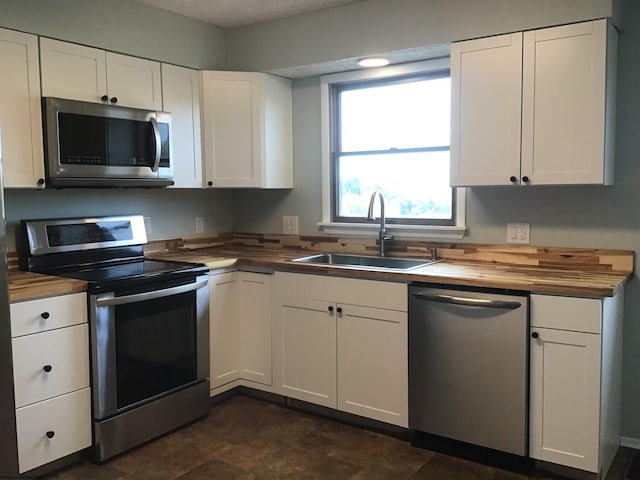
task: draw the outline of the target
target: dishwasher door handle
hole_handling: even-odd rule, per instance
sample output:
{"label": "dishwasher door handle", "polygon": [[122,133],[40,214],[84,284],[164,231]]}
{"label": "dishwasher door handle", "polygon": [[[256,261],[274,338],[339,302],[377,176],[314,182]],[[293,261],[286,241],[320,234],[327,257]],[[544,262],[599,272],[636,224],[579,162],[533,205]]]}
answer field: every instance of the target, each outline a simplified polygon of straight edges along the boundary
{"label": "dishwasher door handle", "polygon": [[416,298],[427,301],[432,301],[456,305],[476,307],[493,308],[508,309],[513,310],[521,307],[521,303],[516,301],[510,301],[496,300],[472,298],[425,292],[426,291],[415,291],[411,293]]}

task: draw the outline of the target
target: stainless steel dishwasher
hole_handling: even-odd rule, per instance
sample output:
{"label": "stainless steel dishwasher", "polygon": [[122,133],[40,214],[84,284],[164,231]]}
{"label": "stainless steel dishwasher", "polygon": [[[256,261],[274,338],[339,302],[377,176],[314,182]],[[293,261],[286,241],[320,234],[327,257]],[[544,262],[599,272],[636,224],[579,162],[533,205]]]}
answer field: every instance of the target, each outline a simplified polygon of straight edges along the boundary
{"label": "stainless steel dishwasher", "polygon": [[409,288],[409,427],[414,430],[521,456],[528,455],[528,295],[519,291],[517,295],[500,293],[442,289],[414,285]]}

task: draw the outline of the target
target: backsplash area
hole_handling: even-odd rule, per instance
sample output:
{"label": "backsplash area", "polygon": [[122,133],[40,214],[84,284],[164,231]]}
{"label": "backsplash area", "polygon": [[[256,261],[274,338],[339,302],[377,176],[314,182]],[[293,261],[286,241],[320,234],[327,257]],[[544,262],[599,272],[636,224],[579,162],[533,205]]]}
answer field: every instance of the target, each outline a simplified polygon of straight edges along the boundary
{"label": "backsplash area", "polygon": [[5,213],[7,228],[8,251],[15,250],[15,233],[21,219],[52,218],[65,218],[129,214],[140,214],[151,219],[151,232],[149,239],[160,239],[195,235],[195,217],[203,217],[204,234],[233,231],[233,218],[231,202],[231,192],[227,190],[167,189],[72,189],[50,190],[14,190],[6,189],[5,194]]}

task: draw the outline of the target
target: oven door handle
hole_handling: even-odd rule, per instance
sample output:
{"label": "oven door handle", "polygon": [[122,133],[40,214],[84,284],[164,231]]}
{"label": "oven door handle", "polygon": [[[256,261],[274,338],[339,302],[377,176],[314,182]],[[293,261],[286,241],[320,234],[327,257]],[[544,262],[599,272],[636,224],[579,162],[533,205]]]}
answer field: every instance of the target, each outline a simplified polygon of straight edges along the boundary
{"label": "oven door handle", "polygon": [[118,297],[109,297],[96,299],[96,305],[99,307],[103,307],[121,305],[144,301],[188,292],[200,289],[208,284],[208,278],[191,284],[165,289]]}

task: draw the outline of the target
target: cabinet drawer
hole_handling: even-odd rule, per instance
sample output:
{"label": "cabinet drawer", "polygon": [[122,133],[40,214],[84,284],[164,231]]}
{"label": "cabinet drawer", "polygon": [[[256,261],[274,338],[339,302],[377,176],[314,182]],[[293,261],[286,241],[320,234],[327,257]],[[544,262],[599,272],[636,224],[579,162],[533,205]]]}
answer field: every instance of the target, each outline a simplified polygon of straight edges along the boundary
{"label": "cabinet drawer", "polygon": [[[22,473],[85,448],[91,445],[91,430],[90,389],[86,388],[75,392],[21,408],[16,410],[16,419],[19,469]],[[52,438],[48,437],[47,432],[53,433]]]}
{"label": "cabinet drawer", "polygon": [[87,301],[85,293],[72,294],[14,303],[10,305],[12,337],[41,332],[87,322]]}
{"label": "cabinet drawer", "polygon": [[18,408],[89,386],[88,329],[88,324],[75,326],[37,334],[16,338],[12,340],[14,372],[15,402]]}
{"label": "cabinet drawer", "polygon": [[535,327],[542,327],[561,330],[601,334],[602,304],[601,299],[568,297],[547,295],[531,295],[530,310],[530,326]]}

